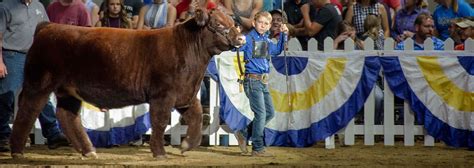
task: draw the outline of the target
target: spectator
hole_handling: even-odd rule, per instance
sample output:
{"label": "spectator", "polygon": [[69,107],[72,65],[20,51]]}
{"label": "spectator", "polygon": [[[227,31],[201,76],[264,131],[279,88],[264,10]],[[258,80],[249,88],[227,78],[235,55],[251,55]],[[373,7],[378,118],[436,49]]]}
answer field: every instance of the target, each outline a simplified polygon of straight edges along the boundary
{"label": "spectator", "polygon": [[392,26],[393,28],[394,20],[394,14],[398,12],[398,11],[402,9],[402,7],[400,1],[401,0],[379,0],[379,3],[383,5],[386,10],[387,19],[389,24],[390,29]]}
{"label": "spectator", "polygon": [[237,24],[242,26],[242,29],[241,29],[243,33],[249,32],[252,28],[252,22],[254,19],[255,14],[261,11],[262,11],[263,4],[263,0],[224,0],[224,4],[227,9],[232,11],[232,13]]}
{"label": "spectator", "polygon": [[338,24],[342,21],[342,17],[341,13],[337,7],[333,4],[331,4],[329,0],[312,0],[311,4],[307,4],[303,5],[301,9],[304,16],[311,16],[309,17],[304,17],[304,29],[297,29],[295,35],[302,31],[306,32],[308,36],[314,37],[318,42],[318,50],[324,50],[324,41],[327,37],[336,38],[336,29]]}
{"label": "spectator", "polygon": [[397,13],[395,17],[395,23],[393,27],[392,36],[396,41],[398,43],[405,40],[407,38],[409,38],[413,36],[415,31],[414,24],[413,24],[417,16],[421,13],[429,13],[429,11],[425,9],[422,8],[423,0],[405,0],[405,7],[399,11]]}
{"label": "spectator", "polygon": [[449,27],[451,24],[451,20],[455,18],[463,17],[467,17],[474,16],[474,11],[470,5],[468,4],[463,0],[435,0],[435,2],[439,4],[438,5],[435,10],[433,14],[433,17],[438,35],[438,37],[442,40],[446,40],[449,36],[450,35],[449,31]]}
{"label": "spectator", "polygon": [[297,28],[301,28],[304,27],[303,22],[303,16],[300,8],[305,4],[307,3],[307,0],[289,0],[284,3],[284,10],[287,16],[288,22],[291,26],[292,27],[289,27],[290,31],[290,35],[296,37],[300,43],[302,47],[303,50],[306,51],[309,38],[306,34],[306,33],[299,34],[295,34],[294,30]]}
{"label": "spectator", "polygon": [[[138,18],[139,12],[143,5],[143,4],[142,0],[124,0],[123,2],[123,6],[127,14],[127,16],[130,20],[131,18],[132,26],[135,30],[136,29],[138,25]],[[106,5],[107,4],[103,3],[101,5],[99,14],[101,18],[105,15],[104,14],[103,12],[106,7]]]}
{"label": "spectator", "polygon": [[[334,4],[339,10],[340,11],[342,12],[343,11],[343,7],[341,2],[339,1],[341,0],[330,0],[330,3]],[[342,13],[341,14],[342,16]]]}
{"label": "spectator", "polygon": [[463,41],[461,39],[460,35],[462,31],[462,28],[459,26],[457,24],[464,21],[466,19],[462,18],[455,18],[450,20],[450,27],[448,28],[450,35],[449,37],[454,41],[455,45],[457,45],[463,43]]}
{"label": "spectator", "polygon": [[364,42],[357,38],[356,37],[355,32],[355,28],[349,23],[345,21],[341,21],[337,27],[336,32],[337,36],[334,40],[333,43],[334,49],[343,50],[344,50],[344,42],[345,40],[350,38],[351,39],[355,42],[355,48],[356,50],[360,50],[364,49],[363,43]]}
{"label": "spectator", "polygon": [[104,15],[100,21],[94,26],[99,27],[106,27],[125,28],[132,28],[132,24],[130,19],[128,18],[126,13],[123,7],[123,0],[105,0],[104,3],[106,4],[106,8],[104,10]]}
{"label": "spectator", "polygon": [[[415,34],[412,38],[414,41],[414,50],[424,50],[424,42],[427,38],[431,38],[433,42],[434,48],[434,50],[444,50],[444,42],[439,39],[433,36],[435,30],[434,29],[434,21],[432,17],[428,14],[424,13],[420,14],[419,14],[415,20],[414,26],[415,28]],[[404,50],[404,43],[400,41],[395,48],[397,50]]]}
{"label": "spectator", "polygon": [[273,0],[263,0],[263,4],[262,11],[268,11],[268,12],[273,10],[274,9],[274,5]]}
{"label": "spectator", "polygon": [[181,22],[183,22],[193,17],[195,12],[196,8],[206,9],[210,10],[218,7],[215,2],[211,0],[182,0],[176,7],[176,16],[178,17],[178,21]]}
{"label": "spectator", "polygon": [[389,28],[390,29],[388,20],[384,6],[377,2],[377,0],[357,0],[355,4],[349,3],[348,11],[347,12],[345,18],[346,21],[353,24],[356,29],[356,33],[359,37],[365,32],[366,32],[363,26],[364,25],[364,21],[369,14],[372,14],[377,16],[381,15],[382,31],[385,37],[389,37],[390,32]]}
{"label": "spectator", "polygon": [[91,26],[89,14],[88,14],[84,4],[83,4],[81,0],[58,0],[49,5],[47,9],[47,13],[49,18],[51,22],[63,24],[73,25],[80,26]]}
{"label": "spectator", "polygon": [[[340,11],[342,12],[343,10],[342,4],[341,4],[340,0],[330,0],[330,3],[334,4],[339,10]],[[304,19],[309,20],[307,19],[311,17],[309,16],[311,15],[307,14],[307,12],[303,12],[305,13],[302,13]],[[304,6],[304,10],[309,9],[307,6]],[[307,0],[305,0],[304,4],[305,3],[306,3]],[[342,13],[341,14],[342,16]]]}
{"label": "spectator", "polygon": [[[43,5],[45,7],[49,6],[49,4],[50,4],[52,0],[39,0]],[[2,0],[0,0],[1,3]]]}
{"label": "spectator", "polygon": [[380,32],[381,26],[380,20],[381,21],[380,17],[379,17],[375,15],[368,15],[365,20],[364,23],[364,28],[366,31],[361,35],[360,39],[364,41],[367,38],[371,38],[374,42],[374,49],[377,50],[383,50],[384,40],[384,34]]}
{"label": "spectator", "polygon": [[460,37],[460,38],[462,41],[462,43],[455,46],[455,50],[464,50],[464,42],[469,38],[474,39],[474,21],[467,19],[466,19],[462,21],[455,24],[460,28],[456,32]]}
{"label": "spectator", "polygon": [[285,13],[278,9],[276,9],[269,12],[271,13],[272,19],[270,31],[270,39],[279,39],[280,34],[281,32],[281,28],[282,24],[286,24],[287,22],[287,18]]}
{"label": "spectator", "polygon": [[217,9],[227,14],[231,15],[233,13],[232,10],[226,8],[224,2],[226,0],[215,0],[216,8]]}
{"label": "spectator", "polygon": [[[37,24],[43,21],[49,21],[48,17],[44,8],[38,0],[11,0],[0,3],[0,152],[5,152],[10,150],[8,144],[8,139],[11,133],[11,129],[9,125],[11,119],[13,115],[15,96],[18,92],[23,82],[24,68],[27,53],[33,42],[33,36]],[[48,102],[43,109],[39,116],[43,136],[47,138],[48,148],[54,149],[60,146],[65,146],[69,144],[64,135],[60,132],[52,103]]]}
{"label": "spectator", "polygon": [[282,5],[283,5],[283,1],[285,0],[273,0],[273,9],[278,9],[283,10]]}
{"label": "spectator", "polygon": [[143,6],[141,10],[140,9],[138,25],[137,29],[156,29],[171,26],[173,26],[176,19],[176,8],[174,7],[165,0],[154,0],[153,3],[154,4]]}
{"label": "spectator", "polygon": [[99,8],[97,4],[96,4],[91,0],[82,0],[82,1],[85,5],[90,17],[91,25],[95,25],[98,22],[99,18]]}

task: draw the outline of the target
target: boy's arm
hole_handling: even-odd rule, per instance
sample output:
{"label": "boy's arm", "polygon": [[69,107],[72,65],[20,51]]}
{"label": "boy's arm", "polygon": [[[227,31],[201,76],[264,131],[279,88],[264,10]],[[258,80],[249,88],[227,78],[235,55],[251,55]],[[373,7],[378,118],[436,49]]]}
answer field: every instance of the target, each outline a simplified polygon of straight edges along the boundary
{"label": "boy's arm", "polygon": [[274,43],[270,42],[269,43],[269,54],[273,57],[274,57],[280,54],[285,48],[285,44],[288,40],[288,31],[289,31],[286,25],[287,24],[282,24],[281,28],[280,29],[281,34],[280,34],[278,42],[276,45]]}
{"label": "boy's arm", "polygon": [[[250,58],[246,55],[244,54],[249,52],[246,52],[251,48],[250,43],[249,44],[250,40],[246,40],[245,45],[244,43],[241,47],[232,49],[231,51],[236,52],[237,52],[238,49],[239,52],[243,52],[243,54],[239,56],[243,57],[241,56],[243,56],[244,60],[246,60]],[[246,39],[248,39],[251,37],[247,36],[246,35]]]}
{"label": "boy's arm", "polygon": [[278,40],[277,44],[272,43],[274,42],[269,42],[269,54],[273,57],[280,55],[280,54],[285,48],[285,44],[287,40],[288,37],[286,32],[281,34]]}

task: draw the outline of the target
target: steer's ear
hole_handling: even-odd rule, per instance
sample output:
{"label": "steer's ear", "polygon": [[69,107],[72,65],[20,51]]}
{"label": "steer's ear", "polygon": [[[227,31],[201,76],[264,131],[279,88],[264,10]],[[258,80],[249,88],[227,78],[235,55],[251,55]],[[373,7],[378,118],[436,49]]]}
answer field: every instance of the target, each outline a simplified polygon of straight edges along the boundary
{"label": "steer's ear", "polygon": [[197,9],[196,11],[195,20],[198,26],[203,26],[207,23],[209,16],[209,14],[205,11],[201,9]]}

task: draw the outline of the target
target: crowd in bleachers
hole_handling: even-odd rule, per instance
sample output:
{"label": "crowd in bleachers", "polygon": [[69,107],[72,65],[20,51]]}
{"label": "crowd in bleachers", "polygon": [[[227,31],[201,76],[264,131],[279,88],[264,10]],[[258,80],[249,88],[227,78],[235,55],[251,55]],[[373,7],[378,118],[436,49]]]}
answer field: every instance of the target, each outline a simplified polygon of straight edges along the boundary
{"label": "crowd in bleachers", "polygon": [[[192,17],[197,8],[222,10],[231,15],[244,33],[249,32],[252,27],[253,16],[260,11],[266,11],[271,12],[273,18],[273,27],[268,33],[274,37],[279,34],[277,27],[286,22],[290,30],[290,36],[297,38],[302,45],[303,50],[308,50],[307,41],[314,37],[318,42],[318,49],[323,50],[323,40],[328,37],[335,39],[334,48],[343,49],[342,41],[351,37],[356,43],[356,49],[363,49],[363,41],[367,38],[372,38],[375,43],[375,49],[382,49],[384,39],[392,38],[399,43],[406,39],[415,37],[417,29],[414,23],[418,15],[425,12],[431,16],[435,28],[430,32],[424,32],[429,36],[443,41],[449,37],[453,39],[460,50],[465,39],[474,37],[472,32],[474,12],[471,2],[463,0],[435,0],[432,5],[436,5],[433,11],[428,10],[428,0],[422,0],[166,0],[105,0],[100,4],[96,4],[91,0],[54,0],[49,4],[49,0],[42,0],[47,9],[51,21],[61,23],[88,26],[98,26],[140,29],[155,29],[178,24]],[[56,14],[58,9],[77,8],[73,9],[76,13],[87,13],[89,18],[72,18],[66,15],[72,15],[68,13]],[[68,19],[56,20],[55,14]]]}

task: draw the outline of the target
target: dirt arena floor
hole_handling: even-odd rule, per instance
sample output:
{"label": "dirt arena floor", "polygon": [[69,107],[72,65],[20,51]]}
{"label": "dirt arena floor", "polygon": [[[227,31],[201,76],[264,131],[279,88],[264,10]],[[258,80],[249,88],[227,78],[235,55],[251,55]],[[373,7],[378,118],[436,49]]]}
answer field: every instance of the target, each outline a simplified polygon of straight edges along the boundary
{"label": "dirt arena floor", "polygon": [[67,146],[56,150],[48,150],[45,145],[33,145],[26,150],[25,159],[17,160],[12,160],[9,153],[0,153],[0,167],[22,167],[26,166],[41,167],[136,167],[246,167],[474,167],[474,151],[469,151],[465,149],[458,149],[447,147],[443,143],[438,143],[433,147],[426,147],[422,146],[422,142],[418,142],[416,146],[410,147],[404,147],[401,141],[394,146],[385,146],[381,143],[371,146],[362,145],[362,141],[358,141],[356,145],[352,146],[344,147],[337,145],[335,149],[329,150],[324,148],[323,143],[320,143],[312,147],[304,148],[274,147],[268,147],[268,152],[272,153],[276,157],[258,158],[240,154],[238,147],[234,146],[228,147],[219,146],[201,147],[181,155],[178,148],[170,146],[166,147],[168,159],[164,160],[156,160],[152,158],[148,146],[133,147],[125,146],[110,148],[104,148],[96,149],[100,159],[81,159],[80,155]]}

